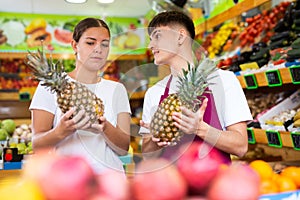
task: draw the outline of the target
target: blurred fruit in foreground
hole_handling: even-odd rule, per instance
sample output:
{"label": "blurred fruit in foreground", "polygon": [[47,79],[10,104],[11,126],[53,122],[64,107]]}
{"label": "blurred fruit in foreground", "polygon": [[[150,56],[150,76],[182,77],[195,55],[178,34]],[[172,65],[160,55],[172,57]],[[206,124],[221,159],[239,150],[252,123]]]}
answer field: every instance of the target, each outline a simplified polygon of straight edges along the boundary
{"label": "blurred fruit in foreground", "polygon": [[236,165],[232,165],[226,169],[221,170],[214,179],[210,187],[207,195],[208,199],[213,200],[242,200],[240,199],[254,200],[258,199],[259,195],[260,195],[259,190],[259,183],[260,179],[256,172],[247,165],[238,164]]}
{"label": "blurred fruit in foreground", "polygon": [[75,156],[70,156],[66,157],[60,157],[52,162],[49,166],[43,169],[48,176],[44,178],[44,180],[39,182],[41,188],[48,200],[79,200],[88,199],[95,193],[97,188],[96,183],[96,177],[91,167],[84,158]]}
{"label": "blurred fruit in foreground", "polygon": [[223,158],[221,154],[205,142],[193,142],[186,150],[184,146],[180,149],[183,154],[177,162],[177,166],[179,171],[183,176],[187,182],[191,191],[196,194],[201,194],[205,193],[211,182],[213,180],[220,169],[221,165],[223,165]]}
{"label": "blurred fruit in foreground", "polygon": [[137,200],[177,200],[182,199],[186,196],[187,190],[186,183],[183,178],[174,165],[170,162],[161,158],[159,159],[145,160],[139,163],[136,170],[136,173],[132,181],[132,185],[133,198]]}
{"label": "blurred fruit in foreground", "polygon": [[12,182],[9,183],[11,184],[6,185],[0,189],[0,194],[1,200],[27,200],[46,200],[45,196],[43,194],[39,185],[35,181],[27,179],[17,179]]}
{"label": "blurred fruit in foreground", "polygon": [[102,199],[102,200],[106,199],[111,200],[129,200],[130,198],[130,192],[129,183],[125,175],[121,172],[116,171],[112,170],[107,170],[97,176],[98,189],[97,194],[92,197],[92,200],[98,200]]}

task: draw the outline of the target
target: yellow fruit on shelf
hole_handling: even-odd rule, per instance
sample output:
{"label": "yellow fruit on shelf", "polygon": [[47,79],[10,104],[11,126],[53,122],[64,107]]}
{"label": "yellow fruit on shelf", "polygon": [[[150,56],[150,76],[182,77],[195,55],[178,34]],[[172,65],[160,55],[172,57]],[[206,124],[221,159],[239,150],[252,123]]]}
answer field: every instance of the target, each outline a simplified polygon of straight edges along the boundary
{"label": "yellow fruit on shelf", "polygon": [[278,185],[279,191],[280,192],[294,191],[297,190],[297,187],[292,178],[286,176],[280,175],[276,180],[276,184]]}
{"label": "yellow fruit on shelf", "polygon": [[279,191],[278,185],[271,179],[263,179],[265,180],[261,180],[260,185],[260,193],[261,195],[266,194],[278,193]]}
{"label": "yellow fruit on shelf", "polygon": [[283,176],[291,178],[294,182],[296,184],[297,188],[300,188],[300,167],[293,166],[289,166],[285,168],[284,168],[281,173],[281,176]]}
{"label": "yellow fruit on shelf", "polygon": [[255,172],[257,172],[261,179],[271,179],[274,173],[272,168],[266,161],[260,160],[256,160],[252,161],[249,165]]}

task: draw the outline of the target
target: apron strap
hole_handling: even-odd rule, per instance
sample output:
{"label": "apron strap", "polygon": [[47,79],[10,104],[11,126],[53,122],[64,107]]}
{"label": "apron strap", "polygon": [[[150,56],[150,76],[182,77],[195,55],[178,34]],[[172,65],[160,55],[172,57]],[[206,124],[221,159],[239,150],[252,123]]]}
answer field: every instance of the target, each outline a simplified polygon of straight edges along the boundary
{"label": "apron strap", "polygon": [[171,75],[168,81],[163,95],[162,94],[159,102],[160,105],[162,101],[169,96],[169,90],[172,79],[173,76]]}

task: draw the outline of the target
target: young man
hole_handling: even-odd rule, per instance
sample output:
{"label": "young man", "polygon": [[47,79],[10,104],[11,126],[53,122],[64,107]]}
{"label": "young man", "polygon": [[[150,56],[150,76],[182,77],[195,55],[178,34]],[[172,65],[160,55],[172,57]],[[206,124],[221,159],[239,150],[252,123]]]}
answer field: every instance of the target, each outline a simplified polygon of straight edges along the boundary
{"label": "young man", "polygon": [[[247,128],[247,121],[252,120],[252,116],[242,89],[239,82],[233,73],[219,69],[211,75],[215,77],[210,81],[214,83],[208,86],[212,93],[208,95],[197,112],[193,112],[182,106],[182,113],[174,112],[172,116],[176,123],[174,124],[184,133],[184,137],[191,137],[190,142],[197,140],[203,140],[219,150],[224,156],[224,162],[230,162],[230,154],[241,157],[248,151]],[[168,96],[168,94],[176,93],[178,76],[180,76],[182,69],[188,69],[188,63],[193,64],[194,58],[197,53],[193,49],[195,30],[192,19],[183,13],[177,11],[161,12],[152,19],[148,27],[148,32],[150,39],[149,47],[154,55],[154,61],[156,65],[166,65],[170,67],[171,74],[147,90],[144,100],[143,113],[142,119],[140,123],[141,127],[140,132],[143,136],[142,150],[144,158],[156,156],[163,156],[172,157],[181,146],[178,144],[173,146],[166,142],[163,142],[149,134],[149,125],[153,115],[159,105],[161,97]]]}

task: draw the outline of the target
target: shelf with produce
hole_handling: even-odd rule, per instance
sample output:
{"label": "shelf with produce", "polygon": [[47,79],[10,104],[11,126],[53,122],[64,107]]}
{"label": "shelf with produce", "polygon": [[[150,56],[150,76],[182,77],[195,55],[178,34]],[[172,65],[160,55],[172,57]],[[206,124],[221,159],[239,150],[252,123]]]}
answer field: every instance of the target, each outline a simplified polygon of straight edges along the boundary
{"label": "shelf with produce", "polygon": [[[124,54],[122,55],[109,55],[108,60],[143,60],[147,58],[147,55],[145,54]],[[27,53],[18,53],[4,52],[0,52],[0,59],[14,58],[25,59]],[[71,60],[75,59],[75,56],[76,55],[67,53],[68,54],[58,53],[53,53],[51,55],[53,59],[69,59]],[[50,56],[50,54],[45,54],[48,56]]]}
{"label": "shelf with produce", "polygon": [[248,73],[243,75],[238,75],[237,77],[240,82],[241,86],[245,89],[256,89],[260,87],[271,87],[282,86],[286,84],[295,84],[295,85],[299,84],[299,78],[300,66],[295,66],[293,67],[287,67],[276,69],[269,69],[269,70],[252,73]]}
{"label": "shelf with produce", "polygon": [[232,7],[225,11],[211,18],[196,26],[196,32],[197,34],[202,33],[213,28],[226,21],[234,18],[241,15],[244,12],[248,11],[261,5],[267,2],[270,2],[270,0],[245,0],[241,2]]}
{"label": "shelf with produce", "polygon": [[144,89],[143,91],[139,91],[135,92],[130,95],[130,100],[136,100],[143,99],[146,91]]}
{"label": "shelf with produce", "polygon": [[255,128],[248,128],[248,142],[251,144],[258,144],[256,143],[262,144],[266,144],[271,147],[278,147],[276,148],[288,147],[292,148],[295,150],[300,150],[300,132],[277,131],[271,130],[266,130]]}

